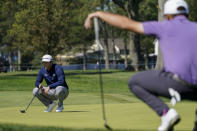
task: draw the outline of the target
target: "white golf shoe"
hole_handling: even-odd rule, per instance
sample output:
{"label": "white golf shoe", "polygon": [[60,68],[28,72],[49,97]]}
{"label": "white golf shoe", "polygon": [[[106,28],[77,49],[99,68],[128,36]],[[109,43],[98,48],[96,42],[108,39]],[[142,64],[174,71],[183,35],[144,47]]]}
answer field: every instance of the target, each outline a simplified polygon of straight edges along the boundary
{"label": "white golf shoe", "polygon": [[51,112],[56,105],[56,102],[52,102],[52,103],[48,105],[46,110],[43,112]]}
{"label": "white golf shoe", "polygon": [[180,102],[181,100],[181,95],[178,93],[180,92],[178,92],[172,88],[169,88],[168,90],[171,97],[171,101],[170,102],[172,106],[175,106],[177,102]]}
{"label": "white golf shoe", "polygon": [[165,115],[161,117],[161,124],[159,128],[158,127],[158,131],[168,131],[169,130],[180,121],[180,118],[177,112],[175,111],[177,110],[171,109],[165,114]]}
{"label": "white golf shoe", "polygon": [[62,106],[58,106],[56,109],[56,112],[62,112],[64,108],[63,109],[63,104]]}

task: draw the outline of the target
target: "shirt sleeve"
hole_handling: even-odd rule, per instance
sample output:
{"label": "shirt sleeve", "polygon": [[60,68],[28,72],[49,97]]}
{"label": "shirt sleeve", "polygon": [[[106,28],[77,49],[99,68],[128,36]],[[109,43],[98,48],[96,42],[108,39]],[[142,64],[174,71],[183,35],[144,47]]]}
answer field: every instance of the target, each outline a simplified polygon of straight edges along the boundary
{"label": "shirt sleeve", "polygon": [[63,70],[59,65],[56,69],[56,72],[55,70],[58,80],[58,81],[50,85],[48,85],[51,89],[57,87],[57,86],[61,86],[65,85],[65,75]]}
{"label": "shirt sleeve", "polygon": [[143,22],[142,25],[143,23],[144,33],[146,35],[153,35],[157,37],[158,38],[160,38],[162,30],[162,26],[161,22],[155,21],[152,21],[148,22]]}
{"label": "shirt sleeve", "polygon": [[37,76],[37,78],[35,84],[36,87],[39,87],[39,84],[42,83],[43,79],[42,70],[40,70]]}

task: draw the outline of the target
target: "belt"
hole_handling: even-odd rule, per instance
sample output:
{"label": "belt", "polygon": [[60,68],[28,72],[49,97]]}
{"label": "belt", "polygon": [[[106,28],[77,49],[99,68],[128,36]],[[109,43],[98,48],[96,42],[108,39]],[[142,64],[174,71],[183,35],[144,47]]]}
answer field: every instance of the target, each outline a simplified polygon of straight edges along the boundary
{"label": "belt", "polygon": [[195,84],[188,83],[188,82],[180,78],[177,74],[173,74],[172,77],[173,80],[177,81],[177,82],[182,84],[183,85],[187,87],[194,88],[196,88],[197,90],[197,85]]}

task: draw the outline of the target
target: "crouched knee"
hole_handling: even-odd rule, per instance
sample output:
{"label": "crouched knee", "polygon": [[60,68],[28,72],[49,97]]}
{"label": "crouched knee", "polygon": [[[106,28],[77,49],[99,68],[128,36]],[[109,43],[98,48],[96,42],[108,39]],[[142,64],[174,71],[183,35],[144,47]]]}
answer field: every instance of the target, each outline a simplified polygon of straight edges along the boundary
{"label": "crouched knee", "polygon": [[64,95],[62,96],[69,94],[66,92],[68,92],[66,88],[62,86],[58,86],[57,88],[56,86],[56,91],[55,95],[57,96],[61,96]]}
{"label": "crouched knee", "polygon": [[133,88],[137,85],[138,85],[137,81],[138,83],[138,79],[136,75],[135,75],[131,77],[128,82],[128,86],[131,91],[132,91]]}
{"label": "crouched knee", "polygon": [[36,96],[38,92],[39,89],[37,87],[33,89],[33,92],[32,92],[34,96]]}

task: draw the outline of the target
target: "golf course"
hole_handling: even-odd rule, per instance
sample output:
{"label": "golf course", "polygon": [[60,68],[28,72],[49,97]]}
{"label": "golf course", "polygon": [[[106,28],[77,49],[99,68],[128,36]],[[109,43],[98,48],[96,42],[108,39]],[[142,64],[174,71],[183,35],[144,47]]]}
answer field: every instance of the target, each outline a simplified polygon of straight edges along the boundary
{"label": "golf course", "polygon": [[[69,87],[70,93],[68,97],[64,102],[64,111],[56,113],[55,110],[49,113],[44,112],[45,107],[36,97],[29,107],[25,114],[19,111],[26,108],[33,97],[32,92],[37,74],[38,70],[37,71],[1,73],[0,76],[0,131],[28,131],[26,130],[35,131],[63,131],[61,130],[70,131],[104,131],[108,130],[104,126],[103,114],[102,109],[99,79],[99,74],[97,70],[79,71],[74,70],[72,71],[65,71],[66,79]],[[146,105],[134,96],[129,90],[127,85],[128,79],[136,72],[129,72],[117,70],[103,70],[102,74],[105,105],[105,111],[107,123],[113,130],[122,131],[156,131],[160,123],[160,118]],[[196,102],[186,101],[182,101],[176,104],[175,108],[179,113],[182,121],[175,127],[175,131],[191,131],[194,123],[194,115],[196,108]],[[165,102],[171,106],[168,99],[162,98]]]}

